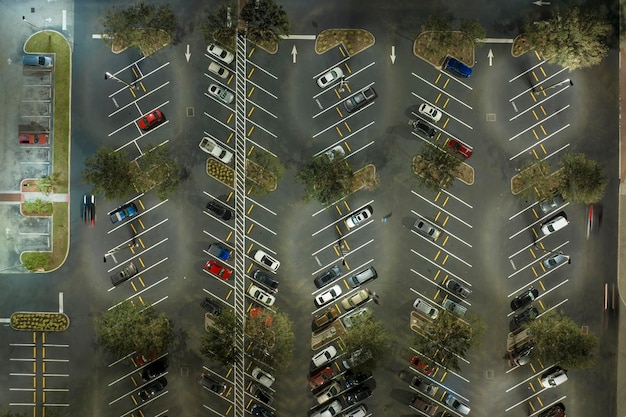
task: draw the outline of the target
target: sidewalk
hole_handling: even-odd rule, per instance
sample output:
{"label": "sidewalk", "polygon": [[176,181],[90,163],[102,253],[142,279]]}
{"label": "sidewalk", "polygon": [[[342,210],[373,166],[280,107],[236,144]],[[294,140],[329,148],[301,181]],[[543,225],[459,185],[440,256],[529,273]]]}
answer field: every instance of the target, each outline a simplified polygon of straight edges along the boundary
{"label": "sidewalk", "polygon": [[69,202],[70,198],[70,194],[49,194],[37,192],[15,192],[13,193],[0,193],[0,203],[21,203],[25,201],[34,201],[38,199],[48,202]]}

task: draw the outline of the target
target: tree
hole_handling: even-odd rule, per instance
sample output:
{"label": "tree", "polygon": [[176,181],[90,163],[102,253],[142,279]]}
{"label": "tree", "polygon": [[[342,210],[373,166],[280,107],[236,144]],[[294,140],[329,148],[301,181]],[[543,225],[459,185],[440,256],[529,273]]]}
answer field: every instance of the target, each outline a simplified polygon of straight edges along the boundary
{"label": "tree", "polygon": [[478,20],[474,19],[462,19],[460,25],[460,29],[471,41],[475,46],[481,46],[484,44],[475,42],[478,39],[482,39],[486,38],[486,31],[480,24]]}
{"label": "tree", "polygon": [[202,344],[201,353],[208,358],[214,359],[226,366],[230,366],[234,364],[237,358],[237,351],[235,348],[235,335],[241,330],[233,310],[223,310],[221,314],[215,318],[213,325],[208,328],[202,339]]}
{"label": "tree", "polygon": [[566,154],[561,162],[562,169],[560,189],[564,198],[573,203],[591,204],[600,201],[604,194],[606,186],[608,181],[602,172],[602,168],[598,162],[586,158],[584,154]]}
{"label": "tree", "polygon": [[421,148],[419,154],[414,157],[412,167],[413,171],[417,176],[419,185],[431,190],[437,191],[441,188],[447,189],[451,186],[454,175],[458,167],[461,163],[460,159],[452,155],[433,145],[427,144]]}
{"label": "tree", "polygon": [[277,43],[282,40],[281,35],[288,35],[290,26],[286,13],[281,6],[277,5],[273,0],[252,0],[247,2],[241,11],[240,18],[246,22],[248,31],[247,36],[252,42],[259,43]]}
{"label": "tree", "polygon": [[135,351],[147,356],[159,355],[165,352],[173,339],[173,327],[164,314],[158,314],[155,308],[136,305],[130,301],[125,301],[112,309],[103,313],[97,321],[97,330],[99,342],[107,349],[117,357],[122,357]]}
{"label": "tree", "polygon": [[101,20],[104,28],[104,34],[109,35],[103,37],[104,41],[121,49],[134,46],[138,46],[144,55],[149,55],[153,53],[164,45],[172,42],[172,38],[176,30],[177,20],[169,4],[157,6],[141,1],[137,4],[121,10],[114,7],[106,12]]}
{"label": "tree", "polygon": [[417,334],[414,341],[416,349],[435,362],[442,364],[446,369],[450,369],[454,371],[460,371],[459,361],[459,357],[464,357],[470,348],[476,346],[480,346],[480,339],[484,332],[484,327],[477,317],[468,314],[462,320],[445,310],[439,314],[438,318],[430,322],[422,328],[427,337]]}
{"label": "tree", "polygon": [[247,165],[246,172],[247,179],[257,184],[253,189],[254,194],[259,195],[265,194],[274,190],[281,179],[284,172],[284,167],[278,158],[263,150],[257,147],[249,154],[248,159],[254,163]]}
{"label": "tree", "polygon": [[174,159],[170,157],[167,147],[164,145],[151,148],[138,159],[131,166],[130,170],[133,183],[138,190],[145,192],[155,188],[157,197],[164,201],[168,194],[173,192],[177,189],[179,182],[179,169],[178,165]]}
{"label": "tree", "polygon": [[292,329],[293,324],[285,313],[277,313],[270,317],[267,314],[263,313],[255,316],[246,318],[245,329],[245,333],[249,342],[247,350],[248,354],[259,361],[279,370],[284,369],[288,367],[292,356],[295,336]]}
{"label": "tree", "polygon": [[583,12],[575,6],[562,14],[557,11],[552,19],[536,24],[528,22],[524,25],[523,31],[529,42],[548,59],[564,67],[569,67],[570,71],[575,69],[589,67],[599,64],[608,54],[608,47],[605,43],[607,37],[612,29],[610,23],[599,18],[595,12]]}
{"label": "tree", "polygon": [[387,333],[382,324],[382,322],[374,320],[371,313],[365,313],[364,317],[357,319],[353,325],[347,329],[345,336],[343,336],[343,341],[346,347],[346,358],[353,358],[355,353],[358,352],[358,358],[355,362],[351,364],[351,369],[358,371],[364,369],[372,369],[376,368],[380,360],[384,358],[388,353],[389,349],[389,341]]}
{"label": "tree", "polygon": [[588,368],[594,364],[597,345],[597,337],[590,334],[584,334],[579,326],[561,312],[548,311],[527,325],[533,337],[534,344],[533,355],[539,356],[544,363],[554,363],[566,368]]}
{"label": "tree", "polygon": [[350,191],[353,179],[353,171],[349,164],[341,157],[335,156],[332,161],[325,155],[314,159],[308,164],[302,167],[296,175],[296,180],[300,182],[305,186],[305,200],[314,198],[324,205],[328,205],[346,196]]}
{"label": "tree", "polygon": [[108,200],[115,199],[125,199],[133,192],[132,177],[129,168],[128,156],[125,151],[114,152],[111,148],[105,147],[101,147],[96,153],[85,160],[85,166],[82,173],[82,177],[84,181],[91,184],[93,189],[91,193],[96,194],[104,193],[104,197]]}
{"label": "tree", "polygon": [[229,2],[220,4],[215,13],[207,15],[205,22],[202,26],[201,31],[205,41],[208,44],[215,42],[232,50],[235,50],[235,45],[237,21],[237,17],[236,13],[237,7],[236,2]]}
{"label": "tree", "polygon": [[519,172],[513,180],[513,184],[514,190],[518,191],[519,195],[523,198],[529,201],[540,200],[551,197],[559,188],[561,181],[560,173],[554,173],[549,164],[545,161],[530,160],[521,167]]}

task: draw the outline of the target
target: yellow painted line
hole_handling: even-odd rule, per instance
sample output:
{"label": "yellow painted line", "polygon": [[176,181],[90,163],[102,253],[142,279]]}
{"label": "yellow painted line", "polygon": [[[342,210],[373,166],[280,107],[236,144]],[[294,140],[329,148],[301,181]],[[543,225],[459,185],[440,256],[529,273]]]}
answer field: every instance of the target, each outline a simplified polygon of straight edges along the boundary
{"label": "yellow painted line", "polygon": [[535,50],[534,52],[537,59],[540,60],[541,60],[541,58],[538,52]]}
{"label": "yellow painted line", "polygon": [[250,111],[249,111],[247,116],[250,117],[253,113],[255,109],[254,105],[253,107],[251,107]]}
{"label": "yellow painted line", "polygon": [[348,152],[351,152],[351,149],[348,143],[349,142],[344,141],[344,146],[347,148]]}
{"label": "yellow painted line", "polygon": [[530,366],[532,370],[532,373],[537,373],[537,370],[536,369],[532,363],[533,362],[529,363]]}
{"label": "yellow painted line", "polygon": [[536,218],[539,218],[540,217],[538,213],[534,207],[531,209]]}
{"label": "yellow painted line", "polygon": [[334,305],[337,310],[339,314],[339,315],[343,314],[337,303],[334,304]]}
{"label": "yellow painted line", "polygon": [[[536,392],[536,390],[532,382],[533,381],[529,381],[530,389],[534,392]],[[539,377],[537,377],[537,380],[540,381]]]}
{"label": "yellow painted line", "polygon": [[253,93],[253,92],[255,89],[254,85],[250,90],[247,96],[249,99]]}
{"label": "yellow painted line", "polygon": [[255,149],[255,145],[252,145],[248,152],[247,156],[250,156],[254,149]]}
{"label": "yellow painted line", "polygon": [[252,262],[247,268],[246,273],[249,274],[250,272],[250,271],[254,265]]}
{"label": "yellow painted line", "polygon": [[344,122],[344,124],[346,128],[348,131],[348,132],[352,132],[347,122]]}
{"label": "yellow painted line", "polygon": [[137,288],[134,283],[135,282],[131,281],[131,285],[134,291],[137,292]]}
{"label": "yellow painted line", "polygon": [[543,312],[546,308],[545,305],[544,305],[542,300],[538,300],[539,302],[539,304]]}
{"label": "yellow painted line", "polygon": [[227,83],[229,86],[234,78],[234,75],[231,71],[231,74],[227,81]]}
{"label": "yellow painted line", "polygon": [[[341,99],[341,95],[337,89],[335,88],[333,88],[333,90],[335,93],[338,99]],[[337,110],[338,112],[338,108],[336,108]]]}
{"label": "yellow painted line", "polygon": [[340,47],[339,50],[343,57],[347,56],[346,55],[344,50],[342,50],[344,49]]}
{"label": "yellow painted line", "polygon": [[248,132],[247,136],[249,137],[252,133],[255,127],[256,126],[252,125]]}
{"label": "yellow painted line", "polygon": [[342,217],[342,214],[341,210],[339,206],[335,205],[335,207],[340,217],[341,215]]}
{"label": "yellow painted line", "polygon": [[145,246],[142,239],[140,237],[138,240],[142,248],[145,248]]}
{"label": "yellow painted line", "polygon": [[145,207],[141,199],[140,198],[137,202],[139,203],[143,211],[144,209],[145,211]]}
{"label": "yellow painted line", "polygon": [[437,281],[438,278],[441,273],[441,271],[442,270],[438,269],[433,278],[434,281]]}
{"label": "yellow painted line", "polygon": [[228,234],[225,240],[225,241],[229,241],[232,236],[233,233],[232,229]]}
{"label": "yellow painted line", "polygon": [[343,137],[343,135],[339,127],[340,126],[336,126],[336,130],[339,136],[342,137]]}
{"label": "yellow painted line", "polygon": [[539,81],[537,76],[533,70],[532,72],[531,72],[536,82],[537,82]]}
{"label": "yellow painted line", "polygon": [[344,279],[343,278],[343,282],[346,288],[349,290],[350,287],[349,286],[346,280]]}
{"label": "yellow painted line", "polygon": [[248,58],[250,58],[253,54],[254,53],[256,48],[254,46],[250,51],[248,55]]}
{"label": "yellow painted line", "polygon": [[234,138],[234,134],[232,131],[227,138],[226,141],[226,143],[230,143],[231,139]]}
{"label": "yellow painted line", "polygon": [[338,107],[336,107],[336,111],[337,111],[341,119],[342,117],[343,119],[343,113],[342,113],[340,108]]}
{"label": "yellow painted line", "polygon": [[435,203],[436,202],[442,193],[441,192],[440,190],[436,195],[434,199]]}
{"label": "yellow painted line", "polygon": [[443,74],[439,73],[434,82],[435,84],[438,83],[438,82],[440,79],[442,75]]}
{"label": "yellow painted line", "polygon": [[545,290],[546,292],[546,289],[542,281],[540,280],[539,279],[539,284],[544,292]]}
{"label": "yellow painted line", "polygon": [[442,265],[445,265],[449,257],[449,256],[447,253],[442,263]]}
{"label": "yellow painted line", "polygon": [[442,226],[445,227],[447,223],[447,221],[448,221],[450,217],[448,216],[447,215],[444,221],[443,220]]}
{"label": "yellow painted line", "polygon": [[135,79],[139,78],[138,71],[137,73],[136,68],[134,64],[131,68],[131,72],[132,70],[134,77],[135,75]]}
{"label": "yellow painted line", "polygon": [[536,132],[535,129],[532,129],[532,132],[536,140],[540,139],[539,138],[539,136]]}
{"label": "yellow painted line", "polygon": [[438,288],[434,296],[433,295],[433,299],[436,299],[440,293],[442,291],[439,289]]}
{"label": "yellow painted line", "polygon": [[529,248],[529,250],[534,259],[537,259],[537,257],[535,253],[532,248]]}
{"label": "yellow painted line", "polygon": [[530,90],[529,94],[534,102],[537,103],[537,100],[534,93],[531,91]]}
{"label": "yellow painted line", "polygon": [[233,368],[230,368],[227,373],[224,377],[227,379],[229,377],[232,372]]}
{"label": "yellow painted line", "polygon": [[540,144],[540,146],[544,153],[544,155],[548,153],[547,152],[543,144]]}
{"label": "yellow painted line", "polygon": [[443,212],[439,211],[438,212],[434,218],[435,222],[436,222],[442,213]]}
{"label": "yellow painted line", "polygon": [[450,98],[448,97],[445,102],[443,106],[441,107],[446,108],[450,100]]}
{"label": "yellow painted line", "polygon": [[246,254],[249,254],[253,246],[253,244],[252,242],[249,246],[248,251],[247,249]]}
{"label": "yellow painted line", "polygon": [[231,199],[232,197],[233,199],[234,194],[234,193],[235,192],[231,191],[228,196],[226,200],[228,203]]}
{"label": "yellow painted line", "polygon": [[442,206],[444,206],[445,207],[447,203],[448,202],[450,197],[448,196],[446,196],[446,198],[442,204]]}
{"label": "yellow painted line", "polygon": [[545,71],[544,70],[542,66],[541,65],[540,69],[544,77],[545,77],[547,76]]}
{"label": "yellow painted line", "polygon": [[348,202],[344,200],[344,205],[348,211],[351,211],[350,207]]}
{"label": "yellow painted line", "polygon": [[225,394],[226,397],[228,397],[232,391],[232,387],[229,387],[229,388]]}
{"label": "yellow painted line", "polygon": [[141,257],[138,258],[138,259],[143,269],[144,267],[145,269],[145,265]]}
{"label": "yellow painted line", "polygon": [[449,238],[449,236],[446,236],[444,239],[443,243],[442,241],[442,246],[445,246],[446,245]]}
{"label": "yellow painted line", "polygon": [[348,261],[344,259],[343,263],[347,270],[349,271],[351,269],[348,262],[346,262]]}
{"label": "yellow painted line", "polygon": [[233,290],[232,289],[230,290],[229,291],[225,299],[228,300],[232,294]]}
{"label": "yellow painted line", "polygon": [[142,305],[145,306],[146,304],[142,297],[140,296],[138,297]]}
{"label": "yellow painted line", "polygon": [[547,133],[544,127],[542,126],[544,125],[540,125],[540,127],[545,137],[546,134],[547,136]]}
{"label": "yellow painted line", "polygon": [[252,223],[248,229],[246,233],[247,234],[249,234],[253,228],[254,227],[254,223]]}
{"label": "yellow painted line", "polygon": [[333,249],[338,257],[342,255],[340,253],[335,245],[333,245]]}
{"label": "yellow painted line", "polygon": [[343,235],[338,225],[335,225],[336,229],[339,234],[340,235],[342,236]]}
{"label": "yellow painted line", "polygon": [[534,149],[532,150],[534,155],[536,159],[539,159],[539,157]]}
{"label": "yellow painted line", "polygon": [[249,208],[247,212],[247,215],[249,215],[252,210],[254,206],[254,202]]}
{"label": "yellow painted line", "polygon": [[438,250],[433,260],[436,261],[441,253],[441,250]]}
{"label": "yellow painted line", "polygon": [[536,410],[533,403],[531,402],[533,401],[528,401],[529,406],[531,409],[533,414]]}
{"label": "yellow painted line", "polygon": [[255,67],[252,67],[250,71],[247,76],[247,78],[250,78],[254,72],[255,71]]}
{"label": "yellow painted line", "polygon": [[228,408],[226,412],[225,411],[225,415],[229,415],[233,407],[232,403]]}
{"label": "yellow painted line", "polygon": [[144,92],[147,92],[147,90],[144,85],[142,81],[139,82],[139,83],[142,88]]}
{"label": "yellow painted line", "polygon": [[450,82],[450,78],[447,78],[445,82],[444,81],[443,89],[447,88],[448,83]]}
{"label": "yellow painted line", "polygon": [[233,117],[234,117],[234,113],[231,113],[227,119],[226,123],[229,124]]}
{"label": "yellow painted line", "polygon": [[434,101],[435,104],[438,103],[438,102],[442,95],[442,93],[439,93]]}
{"label": "yellow painted line", "polygon": [[539,120],[539,118],[537,114],[533,108],[532,113],[536,120]]}
{"label": "yellow painted line", "polygon": [[344,64],[347,70],[350,74],[352,73],[351,69],[348,63],[347,62],[345,63]]}
{"label": "yellow painted line", "polygon": [[347,241],[344,240],[343,242],[348,250],[352,250],[351,249]]}
{"label": "yellow painted line", "polygon": [[135,99],[137,97],[133,89],[129,87],[129,90]]}
{"label": "yellow painted line", "polygon": [[145,226],[140,218],[139,220],[138,218],[139,225],[140,223],[141,228],[145,230]]}
{"label": "yellow painted line", "polygon": [[450,120],[450,118],[447,118],[443,125],[444,130],[445,129],[447,125]]}
{"label": "yellow painted line", "polygon": [[545,110],[544,106],[540,105],[539,107],[543,113],[544,117],[545,116],[547,115],[547,111]]}
{"label": "yellow painted line", "polygon": [[536,278],[538,275],[538,274],[534,266],[532,266],[531,269],[533,273],[535,276]]}
{"label": "yellow painted line", "polygon": [[246,407],[244,408],[248,409],[252,403],[253,401],[254,400],[250,399]]}

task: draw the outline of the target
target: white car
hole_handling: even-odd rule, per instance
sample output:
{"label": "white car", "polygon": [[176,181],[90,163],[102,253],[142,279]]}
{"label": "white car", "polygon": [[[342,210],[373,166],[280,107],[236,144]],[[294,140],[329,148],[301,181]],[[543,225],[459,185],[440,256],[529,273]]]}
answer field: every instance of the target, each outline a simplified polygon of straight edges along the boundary
{"label": "white car", "polygon": [[323,404],[339,394],[342,390],[341,386],[338,382],[334,381],[329,387],[325,389],[320,393],[316,395],[316,399],[319,404]]}
{"label": "white car", "polygon": [[370,296],[370,292],[366,289],[361,289],[363,290],[358,291],[352,295],[347,297],[342,300],[342,305],[346,311],[354,308],[363,303],[369,300]]}
{"label": "white car", "polygon": [[259,263],[268,269],[272,271],[276,272],[280,266],[280,262],[275,259],[260,249],[255,252],[254,259]]}
{"label": "white car", "polygon": [[435,122],[437,122],[441,119],[442,115],[440,111],[426,103],[422,103],[419,107],[419,112],[423,115],[427,116]]}
{"label": "white car", "polygon": [[541,226],[541,230],[544,235],[548,235],[553,233],[567,226],[569,222],[566,217],[564,212],[554,217],[547,222]]}
{"label": "white car", "polygon": [[344,417],[364,417],[368,414],[368,410],[366,405],[360,405],[360,406],[344,414]]}
{"label": "white car", "polygon": [[332,417],[337,415],[341,412],[342,408],[342,406],[340,402],[336,400],[332,402],[332,403],[318,411],[313,413],[310,417]]}
{"label": "white car", "polygon": [[234,59],[234,55],[230,52],[225,50],[219,46],[215,45],[216,44],[212,44],[207,47],[207,52],[212,55],[216,57],[227,64],[230,64]]}
{"label": "white car", "polygon": [[329,347],[321,351],[312,357],[312,361],[315,367],[320,367],[328,363],[337,356],[337,349],[333,346],[329,346]]}
{"label": "white car", "polygon": [[434,320],[438,317],[439,311],[421,298],[417,298],[414,302],[413,306],[417,311],[426,316]]}
{"label": "white car", "polygon": [[373,211],[372,206],[367,206],[362,209],[356,213],[352,215],[346,219],[346,224],[348,228],[353,228],[365,221],[371,218]]}
{"label": "white car", "polygon": [[551,388],[560,385],[568,380],[567,370],[561,368],[557,366],[550,369],[544,373],[541,377],[541,385],[545,388]]}
{"label": "white car", "polygon": [[435,240],[441,235],[441,231],[437,228],[429,221],[421,217],[419,217],[414,224],[414,228],[423,235]]}
{"label": "white car", "polygon": [[468,415],[470,411],[470,408],[466,405],[460,402],[454,395],[450,394],[448,394],[445,398],[445,403],[453,409],[459,413],[464,415]]}
{"label": "white car", "polygon": [[229,151],[219,146],[212,138],[204,137],[199,144],[200,149],[209,154],[213,156],[225,164],[229,164],[233,158],[233,154]]}
{"label": "white car", "polygon": [[337,157],[341,157],[343,158],[345,156],[345,152],[342,146],[338,145],[337,145],[325,153],[325,154],[331,162],[332,161]]}
{"label": "white car", "polygon": [[215,84],[211,84],[208,89],[208,93],[213,96],[217,98],[227,104],[231,104],[234,99],[234,94],[228,90],[219,86]]}
{"label": "white car", "polygon": [[272,306],[275,302],[275,297],[264,290],[253,284],[248,291],[249,295],[263,304],[267,306]]}
{"label": "white car", "polygon": [[315,304],[320,307],[334,300],[339,297],[342,293],[341,287],[339,285],[335,285],[326,291],[322,293],[315,298]]}
{"label": "white car", "polygon": [[251,374],[253,378],[263,385],[268,388],[275,382],[275,378],[270,374],[264,371],[260,368],[256,367],[252,370]]}
{"label": "white car", "polygon": [[328,86],[330,84],[338,79],[340,79],[344,75],[342,70],[338,67],[334,68],[323,75],[317,80],[319,87],[324,88]]}
{"label": "white car", "polygon": [[230,72],[226,69],[214,62],[211,62],[208,68],[209,71],[217,75],[223,79],[225,79],[229,76]]}

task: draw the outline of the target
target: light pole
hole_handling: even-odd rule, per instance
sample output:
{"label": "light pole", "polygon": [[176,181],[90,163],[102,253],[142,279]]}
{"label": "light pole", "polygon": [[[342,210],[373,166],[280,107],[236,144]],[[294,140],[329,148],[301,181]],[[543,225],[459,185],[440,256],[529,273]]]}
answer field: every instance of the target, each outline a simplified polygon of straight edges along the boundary
{"label": "light pole", "polygon": [[43,31],[43,29],[37,26],[25,18],[25,16],[22,16],[23,21],[25,22],[36,29]]}
{"label": "light pole", "polygon": [[345,77],[346,76],[342,75],[340,81],[339,89],[338,90],[339,92],[343,92],[345,91],[344,86],[349,83],[346,80],[345,82]]}
{"label": "light pole", "polygon": [[130,88],[135,89],[137,89],[137,87],[134,82],[132,84],[125,81],[112,74],[109,72],[105,72],[104,79],[105,77],[105,80],[111,78],[121,83],[126,85]]}
{"label": "light pole", "polygon": [[140,245],[139,244],[134,237],[132,241],[125,246],[118,247],[110,250],[106,253],[105,252],[103,261],[106,263],[107,259],[107,256],[111,256],[114,260],[117,264],[117,262],[113,254],[120,251],[125,249],[129,249],[134,247],[138,247]]}
{"label": "light pole", "polygon": [[532,89],[533,94],[539,94],[540,92],[544,92],[549,89],[568,83],[573,87],[573,83],[570,79],[566,79],[566,80],[553,84],[545,88],[544,89],[541,85],[539,91],[536,87]]}

